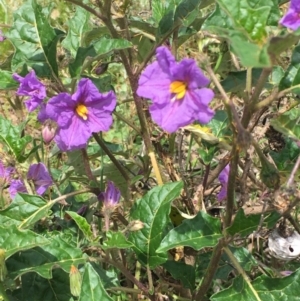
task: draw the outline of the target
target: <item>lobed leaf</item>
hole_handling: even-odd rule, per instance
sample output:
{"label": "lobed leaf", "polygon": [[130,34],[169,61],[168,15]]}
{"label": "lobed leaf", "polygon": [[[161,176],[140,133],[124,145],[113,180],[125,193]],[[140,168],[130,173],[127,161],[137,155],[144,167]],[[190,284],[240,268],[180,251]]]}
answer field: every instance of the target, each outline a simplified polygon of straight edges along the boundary
{"label": "lobed leaf", "polygon": [[158,254],[157,250],[166,232],[171,226],[169,215],[170,211],[171,203],[179,195],[183,185],[182,182],[175,182],[156,187],[152,189],[141,199],[137,201],[131,211],[130,216],[132,220],[139,220],[144,223],[144,228],[139,231],[131,232],[127,240],[133,244],[132,248],[135,252],[138,258],[143,264],[148,265],[153,268],[167,260],[167,253],[162,253]]}
{"label": "lobed leaf", "polygon": [[15,71],[22,68],[24,64],[31,66],[36,72],[38,76],[45,77],[49,77],[54,75],[58,76],[58,69],[56,59],[56,47],[52,47],[58,42],[58,37],[48,21],[48,16],[43,11],[41,6],[34,0],[25,1],[20,8],[14,12],[14,22],[10,31],[7,36],[15,47],[16,51],[12,61],[12,69]]}
{"label": "lobed leaf", "polygon": [[173,248],[181,246],[188,246],[194,248],[195,250],[199,250],[205,247],[211,247],[215,246],[218,242],[218,240],[222,237],[220,220],[212,217],[204,212],[200,211],[193,219],[184,220],[182,224],[172,230],[165,236],[157,250],[158,253],[163,253]]}
{"label": "lobed leaf", "polygon": [[74,15],[71,19],[67,21],[68,28],[68,32],[66,37],[65,38],[62,42],[62,46],[68,50],[70,51],[71,55],[75,58],[77,51],[80,46],[84,46],[83,43],[83,37],[86,31],[89,29],[90,13],[84,9],[79,6],[76,6],[76,10]]}
{"label": "lobed leaf", "polygon": [[14,254],[18,252],[33,248],[39,246],[45,245],[51,242],[48,239],[29,230],[21,230],[16,227],[16,225],[12,225],[8,227],[1,225],[0,228],[0,246],[5,249],[6,260],[7,259]]}
{"label": "lobed leaf", "polygon": [[52,278],[52,272],[53,268],[60,268],[69,273],[72,264],[76,266],[87,261],[81,250],[74,245],[68,238],[62,234],[47,238],[49,243],[41,247],[36,247],[26,251],[24,251],[11,257],[7,261],[7,267],[11,274],[14,278],[27,273],[34,272],[45,278],[50,279]]}

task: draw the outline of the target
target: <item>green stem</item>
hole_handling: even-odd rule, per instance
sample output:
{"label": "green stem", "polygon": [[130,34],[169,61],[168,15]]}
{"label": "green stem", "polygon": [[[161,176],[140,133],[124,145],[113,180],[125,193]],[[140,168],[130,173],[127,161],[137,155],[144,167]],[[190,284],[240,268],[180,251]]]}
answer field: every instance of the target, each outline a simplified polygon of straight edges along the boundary
{"label": "green stem", "polygon": [[[262,301],[259,296],[257,292],[252,285],[250,279],[237,260],[229,248],[227,246],[223,248],[225,249],[224,250],[228,256],[233,265],[239,273],[243,278],[249,287],[255,297],[257,301]],[[249,298],[251,299],[250,295]]]}
{"label": "green stem", "polygon": [[96,141],[102,149],[108,156],[116,167],[120,172],[123,177],[128,184],[130,183],[130,179],[127,173],[123,167],[110,151],[105,144],[103,140],[99,137],[97,133],[93,133],[93,136]]}
{"label": "green stem", "polygon": [[128,125],[134,130],[138,133],[137,134],[141,135],[141,130],[137,127],[130,121],[117,112],[115,111],[112,113],[119,119]]}

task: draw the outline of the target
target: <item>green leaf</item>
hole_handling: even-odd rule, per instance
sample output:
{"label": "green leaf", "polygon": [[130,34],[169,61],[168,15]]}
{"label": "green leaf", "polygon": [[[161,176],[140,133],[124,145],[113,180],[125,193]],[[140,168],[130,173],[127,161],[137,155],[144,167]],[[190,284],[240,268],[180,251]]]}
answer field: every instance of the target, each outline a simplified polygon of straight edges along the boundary
{"label": "green leaf", "polygon": [[218,240],[222,237],[220,220],[212,217],[204,212],[200,211],[193,219],[184,220],[182,224],[172,230],[166,235],[158,249],[157,252],[162,253],[167,251],[173,248],[181,246],[188,246],[194,248],[195,250],[199,250],[205,247],[211,247],[215,246],[218,242]]}
{"label": "green leaf", "polygon": [[252,286],[260,299],[258,299],[248,285],[241,276],[235,277],[233,284],[228,288],[224,289],[224,290],[213,295],[210,299],[213,301],[228,301],[229,297],[230,300],[249,301],[257,301],[261,300],[265,301],[284,300],[288,300],[299,301],[300,297],[298,293],[298,290],[300,278],[300,270],[297,270],[296,272],[289,276],[282,278],[271,278],[263,275],[259,277],[252,282]]}
{"label": "green leaf", "polygon": [[[48,201],[50,202],[45,202],[45,205],[39,208],[29,216],[20,223],[18,227],[19,229],[24,228],[26,228],[34,224],[41,219],[49,215],[49,211],[52,206],[57,202],[55,201]],[[19,195],[21,198],[22,196],[24,201],[29,203],[31,206],[31,199],[34,198],[33,202],[35,203],[37,196],[34,196],[22,194]]]}
{"label": "green leaf", "polygon": [[[237,234],[237,233],[242,237],[248,236],[251,233],[257,230],[259,224],[261,219],[261,214],[253,215],[246,216],[243,209],[240,209],[237,213],[234,220],[232,225],[227,229],[227,232],[232,235]],[[277,212],[272,212],[264,217],[263,223],[262,226],[269,228],[273,228],[280,217],[280,214]]]}
{"label": "green leaf", "polygon": [[4,70],[0,70],[0,88],[1,90],[12,89],[16,89],[18,86],[19,85],[18,82],[13,79],[12,76],[13,73],[9,71]]}
{"label": "green leaf", "polygon": [[12,67],[13,71],[20,69],[26,64],[34,68],[38,76],[50,77],[52,75],[58,75],[58,69],[56,61],[56,47],[52,47],[56,45],[58,38],[54,30],[50,25],[48,21],[48,16],[44,14],[41,6],[37,4],[35,0],[28,0],[17,10],[14,13],[14,21],[13,26],[7,36],[11,41],[15,47],[16,51],[12,63]]}
{"label": "green leaf", "polygon": [[[1,224],[8,227],[13,224],[18,226],[22,223],[28,219],[42,208],[49,205],[42,197],[18,193],[10,205],[6,208],[0,212],[0,220]],[[40,217],[45,217],[45,215]]]}
{"label": "green leaf", "polygon": [[27,146],[31,141],[33,139],[29,136],[25,136],[23,137],[21,136],[22,128],[14,125],[8,120],[7,120],[0,116],[0,141],[4,143],[8,149],[8,152],[13,155],[14,155],[18,162],[22,163],[27,157],[28,156],[24,153]]}
{"label": "green leaf", "polygon": [[6,260],[7,259],[14,254],[21,251],[44,245],[50,243],[50,241],[44,237],[37,234],[29,230],[21,230],[16,227],[16,225],[12,225],[8,227],[1,225],[0,228],[0,246],[5,249]]}
{"label": "green leaf", "polygon": [[299,119],[300,109],[296,108],[295,108],[291,110],[270,121],[271,126],[277,131],[296,141],[300,141],[300,128]]}
{"label": "green leaf", "polygon": [[268,52],[268,45],[266,41],[267,36],[266,25],[274,23],[274,16],[277,15],[279,19],[279,11],[277,1],[269,0],[263,0],[259,1],[253,0],[247,1],[245,0],[237,2],[229,0],[218,0],[216,8],[209,18],[204,22],[203,28],[213,32],[218,35],[229,40],[232,49],[240,59],[244,66],[255,67],[264,67],[271,66],[271,63]]}
{"label": "green leaf", "polygon": [[28,273],[22,276],[20,281],[23,285],[19,288],[12,291],[8,290],[7,292],[11,299],[9,300],[22,301],[28,300],[33,301],[69,301],[73,300],[70,291],[69,274],[60,269],[55,269],[53,272],[53,279],[46,279],[34,273]]}
{"label": "green leaf", "polygon": [[[258,264],[253,256],[247,249],[230,246],[229,248],[243,269],[248,272],[252,271]],[[230,261],[226,253],[223,252],[218,268],[213,278],[226,281],[228,281],[229,274],[236,270],[230,263]],[[196,279],[205,277],[210,260],[212,255],[212,251],[200,254],[196,259]]]}
{"label": "green leaf", "polygon": [[106,239],[103,243],[102,248],[105,249],[116,248],[120,249],[124,249],[132,247],[132,243],[131,243],[128,241],[127,240],[123,233],[119,232],[115,232],[109,231],[106,234]]}
{"label": "green leaf", "polygon": [[195,289],[195,270],[193,266],[185,264],[186,263],[181,262],[171,261],[167,261],[167,262],[163,264],[163,267],[171,274],[174,279],[179,280],[181,281],[183,286],[186,288],[193,290]]}
{"label": "green leaf", "polygon": [[[300,84],[300,45],[299,45],[295,47],[291,58],[291,62],[288,68],[285,73],[285,74],[280,83],[279,88],[281,90],[282,90],[293,87],[294,86]],[[299,87],[292,90],[291,91],[295,93],[300,94],[300,89]]]}
{"label": "green leaf", "polygon": [[79,47],[74,62],[70,64],[70,73],[72,77],[76,77],[80,75],[82,71],[82,66],[84,63],[85,59],[89,58],[90,59],[95,57],[99,58],[106,55],[115,50],[119,50],[129,48],[133,45],[128,41],[124,39],[112,39],[104,37],[101,37],[98,41],[86,48]]}
{"label": "green leaf", "polygon": [[[245,91],[246,85],[247,72],[248,71],[245,70],[241,71],[237,71],[229,72],[228,75],[225,80],[221,81],[221,84],[223,88],[224,88],[226,92],[237,93],[242,93]],[[252,75],[252,86],[256,86],[258,80],[260,76],[262,69],[253,68],[251,73]]]}
{"label": "green leaf", "polygon": [[183,186],[183,182],[175,182],[156,187],[152,189],[141,199],[137,201],[131,211],[130,216],[132,220],[141,220],[144,224],[144,228],[139,231],[131,232],[128,239],[133,245],[132,249],[134,250],[138,258],[143,264],[148,265],[153,268],[167,260],[167,254],[157,254],[156,250],[159,246],[165,234],[171,226],[169,215],[170,211],[171,203],[176,197],[178,197]]}
{"label": "green leaf", "polygon": [[71,242],[69,237],[59,233],[58,235],[48,238],[49,243],[41,247],[37,247],[14,255],[7,260],[7,268],[13,278],[18,277],[26,273],[34,272],[45,278],[50,279],[52,278],[52,272],[53,268],[60,268],[69,273],[72,264],[76,266],[85,262],[86,262],[86,258],[80,249],[79,249]]}
{"label": "green leaf", "polygon": [[84,46],[82,42],[83,42],[83,36],[85,32],[89,29],[90,13],[84,9],[79,6],[76,6],[76,11],[74,15],[71,19],[67,21],[68,28],[68,32],[66,38],[62,41],[62,46],[67,49],[71,52],[72,57],[75,57],[77,51],[80,46]]}
{"label": "green leaf", "polygon": [[97,300],[106,301],[113,301],[113,299],[108,295],[103,286],[103,284],[99,276],[90,263],[86,263],[85,266],[85,270],[83,276],[81,291],[79,299],[79,301],[87,301],[85,300],[94,301],[99,301]]}
{"label": "green leaf", "polygon": [[71,217],[75,222],[79,228],[83,233],[86,239],[87,239],[92,242],[95,239],[91,230],[91,226],[90,226],[85,218],[79,215],[75,212],[71,211],[66,211],[67,214],[71,216]]}

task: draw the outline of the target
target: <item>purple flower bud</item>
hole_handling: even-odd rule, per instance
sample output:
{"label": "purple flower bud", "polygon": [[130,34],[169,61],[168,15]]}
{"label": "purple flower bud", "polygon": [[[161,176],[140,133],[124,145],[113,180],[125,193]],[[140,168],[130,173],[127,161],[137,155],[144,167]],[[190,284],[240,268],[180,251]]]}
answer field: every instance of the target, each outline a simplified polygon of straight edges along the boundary
{"label": "purple flower bud", "polygon": [[226,166],[220,173],[218,178],[222,186],[222,187],[218,195],[218,200],[221,201],[225,199],[227,195],[227,185],[229,176],[229,172],[230,168],[229,165],[226,165]]}
{"label": "purple flower bud", "polygon": [[110,181],[107,182],[107,187],[105,193],[103,193],[103,197],[104,207],[115,207],[119,202],[121,195],[120,190]]}
{"label": "purple flower bud", "polygon": [[45,144],[50,144],[50,143],[53,139],[55,136],[55,134],[56,130],[50,125],[52,124],[46,123],[45,123],[43,128],[42,130],[42,134],[43,140]]}

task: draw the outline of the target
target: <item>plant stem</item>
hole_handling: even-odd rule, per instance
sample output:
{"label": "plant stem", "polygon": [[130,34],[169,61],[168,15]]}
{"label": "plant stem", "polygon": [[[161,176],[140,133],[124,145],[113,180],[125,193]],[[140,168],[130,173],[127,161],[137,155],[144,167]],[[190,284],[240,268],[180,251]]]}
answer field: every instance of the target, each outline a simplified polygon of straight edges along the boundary
{"label": "plant stem", "polygon": [[104,142],[99,136],[97,133],[93,133],[93,137],[94,137],[96,141],[103,150],[108,156],[114,164],[116,167],[120,172],[123,177],[128,184],[130,181],[130,179],[127,173],[123,167],[114,156],[107,147]]}
{"label": "plant stem", "polygon": [[[233,265],[239,273],[243,278],[249,287],[255,297],[256,300],[258,301],[262,301],[259,296],[257,292],[252,285],[250,279],[237,260],[231,251],[228,247],[229,246],[225,246],[224,249],[224,250],[228,256],[231,261]],[[251,299],[250,295],[249,298]]]}
{"label": "plant stem", "polygon": [[202,281],[200,286],[196,294],[194,295],[193,300],[196,301],[200,301],[204,300],[204,297],[206,293],[210,287],[213,280],[213,278],[217,269],[218,268],[220,259],[222,254],[222,250],[224,245],[224,240],[220,239],[218,243],[215,247],[205,274],[205,276]]}

